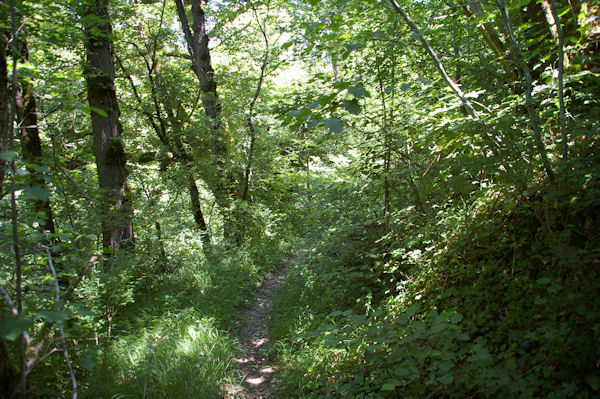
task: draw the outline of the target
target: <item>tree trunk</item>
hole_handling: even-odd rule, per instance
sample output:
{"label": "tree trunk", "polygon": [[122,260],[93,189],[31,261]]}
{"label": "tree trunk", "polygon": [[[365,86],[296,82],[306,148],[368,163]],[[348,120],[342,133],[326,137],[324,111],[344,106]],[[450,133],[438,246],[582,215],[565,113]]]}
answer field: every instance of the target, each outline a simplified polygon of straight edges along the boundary
{"label": "tree trunk", "polygon": [[[490,49],[494,54],[511,82],[517,82],[518,77],[507,57],[507,52],[502,42],[491,24],[480,22],[476,25],[478,30],[488,45]],[[480,17],[483,13],[483,9],[480,2],[476,1],[462,6],[464,13],[469,17]]]}
{"label": "tree trunk", "polygon": [[[210,236],[201,210],[198,190],[191,169],[189,165],[192,160],[191,156],[188,154],[179,137],[182,126],[181,121],[177,119],[169,104],[163,106],[166,110],[169,123],[163,117],[162,110],[157,88],[161,87],[160,79],[154,79],[154,74],[157,69],[156,64],[153,68],[150,64],[147,64],[148,77],[151,88],[152,100],[154,108],[154,114],[149,111],[142,111],[155,132],[160,141],[166,149],[174,155],[174,160],[177,162],[185,169],[189,179],[188,190],[191,201],[191,210],[197,227],[203,234],[202,238],[205,245],[210,244]],[[130,74],[126,72],[126,77],[130,83],[134,96],[139,103],[142,104],[142,99]],[[126,71],[122,61],[117,57],[118,64],[123,71]],[[172,133],[168,135],[168,124]],[[167,102],[163,100],[163,105]]]}
{"label": "tree trunk", "polygon": [[[6,50],[7,40],[5,32],[0,32],[0,154],[4,153],[8,150],[9,136],[9,109],[8,105],[10,96],[8,86],[8,75],[6,57]],[[7,169],[8,163],[6,159],[0,157],[0,199],[4,196],[5,192],[3,184]]]}
{"label": "tree trunk", "polygon": [[85,46],[87,57],[87,64],[84,71],[88,93],[88,99],[91,111],[92,130],[99,183],[104,199],[101,205],[103,244],[104,249],[111,248],[115,252],[122,248],[133,246],[134,240],[131,205],[129,201],[128,173],[126,167],[126,158],[121,140],[122,126],[119,119],[120,113],[114,86],[114,67],[111,41],[110,37],[112,30],[109,20],[107,4],[109,0],[87,0],[83,7],[83,18],[85,33]]}
{"label": "tree trunk", "polygon": [[[33,163],[39,165],[43,162],[41,141],[39,135],[36,100],[34,95],[29,89],[25,79],[21,79],[20,86],[17,90],[16,107],[16,111],[18,123],[18,132],[23,153],[23,159],[29,164]],[[36,199],[34,202],[34,210],[44,215],[44,220],[40,230],[55,234],[54,218],[50,203],[49,198],[44,199]],[[31,167],[28,167],[30,174],[29,184],[47,189],[45,178],[42,172]],[[28,53],[27,44],[23,38],[20,42],[21,54],[24,60],[28,60]]]}
{"label": "tree trunk", "polygon": [[0,338],[0,397],[10,397],[13,392],[15,383],[17,380],[17,373],[10,360],[8,349],[5,342],[4,338]]}
{"label": "tree trunk", "polygon": [[533,90],[533,79],[529,68],[524,58],[512,29],[512,25],[510,19],[504,0],[496,0],[499,10],[500,10],[508,32],[511,45],[517,63],[521,68],[525,81],[525,93],[526,101],[529,117],[529,124],[536,147],[541,159],[543,167],[550,181],[554,183],[554,173],[549,161],[546,148],[542,138],[542,133],[539,120],[538,109],[534,103],[532,94]]}
{"label": "tree trunk", "polygon": [[480,120],[479,115],[465,96],[461,89],[448,75],[441,61],[423,34],[409,16],[404,11],[396,0],[389,0],[389,3],[394,11],[401,15],[402,18],[413,32],[416,37],[423,45],[426,51],[434,62],[436,68],[446,83],[459,98],[471,117],[476,120]]}
{"label": "tree trunk", "polygon": [[226,209],[230,208],[230,198],[234,193],[232,175],[227,167],[228,149],[221,122],[221,107],[214,78],[214,71],[211,64],[210,52],[208,47],[209,39],[206,31],[204,10],[201,5],[201,0],[191,0],[192,30],[190,28],[185,9],[181,0],[175,0],[177,11],[192,61],[192,67],[198,79],[202,93],[202,104],[209,122],[211,135],[210,142],[210,148],[213,157],[211,161],[213,169],[207,173],[207,182],[211,188],[220,207]]}
{"label": "tree trunk", "polygon": [[556,4],[556,0],[551,0],[551,13],[554,20],[557,34],[558,43],[558,87],[560,124],[561,128],[561,137],[562,141],[561,145],[562,153],[562,166],[565,167],[568,155],[568,135],[566,123],[566,113],[564,97],[564,85],[563,81],[564,67],[564,44],[565,40],[563,31],[558,13],[558,9]]}

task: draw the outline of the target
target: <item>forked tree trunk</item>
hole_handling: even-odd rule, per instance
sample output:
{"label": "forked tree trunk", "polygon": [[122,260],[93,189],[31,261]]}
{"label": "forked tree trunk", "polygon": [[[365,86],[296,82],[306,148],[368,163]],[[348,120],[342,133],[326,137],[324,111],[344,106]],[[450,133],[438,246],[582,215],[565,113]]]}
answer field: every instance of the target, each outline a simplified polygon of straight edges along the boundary
{"label": "forked tree trunk", "polygon": [[221,104],[218,96],[216,83],[214,79],[214,71],[211,64],[210,52],[208,47],[209,41],[205,24],[205,14],[201,4],[201,0],[191,0],[192,28],[190,26],[182,0],[174,0],[192,62],[192,67],[198,79],[202,93],[202,104],[210,126],[210,149],[212,153],[211,165],[213,170],[204,171],[207,182],[211,188],[219,205],[223,208],[229,208],[231,195],[234,187],[230,172],[227,167],[228,149],[221,121]]}
{"label": "forked tree trunk", "polygon": [[[173,160],[181,165],[185,170],[189,180],[188,191],[191,201],[191,210],[197,227],[201,232],[204,245],[208,248],[211,242],[210,235],[202,212],[199,193],[195,179],[190,165],[192,161],[192,157],[187,152],[183,144],[178,136],[182,130],[182,123],[176,117],[169,104],[164,104],[169,122],[168,124],[162,114],[162,110],[157,88],[161,88],[161,80],[154,78],[155,69],[149,63],[147,66],[148,77],[151,87],[152,100],[154,108],[154,114],[148,110],[142,111],[148,121],[152,127],[160,141],[167,150],[173,154]],[[126,77],[130,84],[135,98],[142,105],[142,99],[130,74],[125,71],[125,66],[118,56],[117,61],[120,68],[126,73]],[[171,134],[167,133],[170,128]]]}
{"label": "forked tree trunk", "polygon": [[105,249],[112,248],[116,253],[120,248],[133,246],[133,238],[132,209],[129,200],[128,173],[126,167],[126,158],[121,140],[122,126],[119,119],[120,113],[114,86],[114,69],[111,38],[110,37],[112,29],[110,24],[107,4],[109,0],[86,0],[83,5],[82,17],[85,33],[85,46],[87,58],[87,64],[84,70],[88,93],[88,99],[91,110],[92,129],[98,177],[103,199],[101,206],[103,245]]}

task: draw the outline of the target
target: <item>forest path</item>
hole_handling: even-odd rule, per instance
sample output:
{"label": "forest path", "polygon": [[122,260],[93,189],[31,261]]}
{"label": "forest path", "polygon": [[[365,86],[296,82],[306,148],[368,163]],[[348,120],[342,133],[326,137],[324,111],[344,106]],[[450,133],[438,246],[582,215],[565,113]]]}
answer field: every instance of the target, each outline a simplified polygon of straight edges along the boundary
{"label": "forest path", "polygon": [[297,255],[286,261],[273,275],[266,277],[256,295],[254,306],[246,313],[246,323],[239,336],[243,349],[241,357],[232,359],[243,376],[242,382],[238,384],[230,384],[225,387],[225,399],[271,399],[274,387],[274,381],[275,367],[270,364],[262,352],[262,347],[269,342],[269,333],[266,323],[271,307],[271,303],[288,272],[298,259]]}

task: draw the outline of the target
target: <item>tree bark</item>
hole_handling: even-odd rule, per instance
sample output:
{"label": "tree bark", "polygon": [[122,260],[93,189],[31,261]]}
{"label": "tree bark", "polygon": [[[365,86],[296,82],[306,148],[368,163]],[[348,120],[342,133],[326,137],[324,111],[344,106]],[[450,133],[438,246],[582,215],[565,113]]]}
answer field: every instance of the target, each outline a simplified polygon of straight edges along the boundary
{"label": "tree bark", "polygon": [[521,67],[525,81],[525,90],[526,104],[529,116],[529,126],[532,132],[532,135],[542,162],[542,165],[550,181],[554,182],[554,173],[548,159],[547,151],[542,139],[542,134],[539,119],[538,111],[533,101],[532,93],[533,89],[533,79],[530,71],[522,54],[513,31],[508,12],[504,0],[495,0],[500,10],[508,32],[511,44],[517,64]]}
{"label": "tree bark", "polygon": [[112,28],[109,20],[107,0],[87,0],[83,6],[82,18],[84,23],[87,64],[84,71],[88,93],[88,100],[91,110],[92,130],[99,183],[104,199],[101,205],[103,244],[104,249],[112,248],[115,253],[121,248],[132,247],[134,239],[131,204],[129,200],[128,173],[126,167],[126,157],[121,140],[122,126],[119,119],[120,113],[114,86],[114,69],[111,37]]}
{"label": "tree bark", "polygon": [[[9,100],[10,96],[8,86],[8,76],[6,54],[7,37],[4,31],[0,31],[0,154],[6,153],[8,150],[9,136]],[[6,174],[8,163],[6,159],[0,157],[0,199],[4,196],[5,192],[4,187],[4,179]]]}
{"label": "tree bark", "polygon": [[17,381],[17,372],[11,362],[7,346],[4,338],[0,338],[0,397],[10,397],[14,389],[15,382]]}
{"label": "tree bark", "polygon": [[[517,82],[518,77],[510,63],[507,59],[507,53],[505,47],[492,26],[488,23],[479,22],[477,25],[478,30],[501,65],[511,82]],[[462,5],[464,13],[469,17],[480,17],[483,13],[483,9],[480,2],[476,1],[470,3],[468,5]]]}
{"label": "tree bark", "polygon": [[448,75],[441,61],[438,57],[436,53],[430,45],[428,41],[420,30],[408,15],[404,11],[396,0],[389,0],[389,3],[394,11],[401,15],[402,18],[417,37],[418,39],[423,45],[426,51],[434,62],[434,64],[442,77],[446,83],[461,101],[469,114],[473,119],[478,120],[480,119],[479,115],[465,96],[461,89]]}
{"label": "tree bark", "polygon": [[559,114],[561,131],[562,147],[562,162],[563,168],[566,164],[565,163],[568,157],[568,134],[566,124],[566,113],[564,97],[564,86],[563,82],[564,68],[564,45],[565,39],[557,9],[556,0],[551,0],[551,4],[550,7],[552,16],[554,20],[557,34],[558,46],[558,86],[559,108]]}
{"label": "tree bark", "polygon": [[245,169],[243,186],[241,198],[243,200],[247,200],[249,189],[249,185],[252,169],[253,159],[257,133],[253,121],[254,108],[260,95],[266,72],[266,69],[269,63],[270,45],[265,27],[260,25],[257,11],[253,8],[256,19],[262,34],[265,45],[265,49],[261,66],[259,78],[254,95],[250,104],[248,113],[247,122],[248,129],[250,133],[250,141],[248,151],[247,163]]}
{"label": "tree bark", "polygon": [[[167,109],[168,124],[163,115],[162,110],[157,91],[161,84],[159,79],[154,79],[154,75],[156,68],[147,63],[148,78],[150,83],[154,113],[147,111],[142,111],[148,121],[152,127],[163,146],[174,155],[174,160],[177,162],[185,169],[189,179],[188,190],[191,202],[191,210],[197,227],[202,233],[203,242],[206,246],[210,244],[210,237],[204,217],[201,209],[198,189],[189,164],[193,160],[184,147],[178,135],[181,128],[181,123],[177,119],[168,104],[163,107]],[[130,74],[126,72],[126,77],[130,84],[135,98],[141,104],[142,100],[137,90],[137,88]],[[117,57],[118,64],[123,72],[125,68],[121,59]],[[168,126],[174,134],[168,135]]]}
{"label": "tree bark", "polygon": [[[29,88],[25,79],[21,79],[20,86],[17,90],[16,107],[16,111],[18,123],[18,133],[21,143],[23,159],[29,164],[33,163],[39,165],[43,162],[42,157],[43,155],[41,141],[39,135],[36,98]],[[44,215],[44,220],[40,230],[55,234],[55,229],[54,218],[49,198],[47,199],[36,199],[34,202],[34,210]],[[45,178],[42,172],[31,167],[28,167],[30,174],[29,184],[47,189]],[[26,40],[22,38],[20,42],[21,52],[21,56],[25,61],[29,57]]]}
{"label": "tree bark", "polygon": [[218,96],[216,83],[214,79],[214,71],[211,64],[210,52],[208,47],[209,41],[205,24],[205,14],[201,4],[201,0],[191,0],[192,28],[191,30],[182,0],[175,0],[176,7],[190,55],[192,60],[192,67],[198,79],[202,93],[202,104],[209,122],[210,132],[210,149],[213,156],[211,163],[213,170],[209,171],[207,182],[211,188],[219,205],[226,210],[230,205],[230,197],[233,193],[233,186],[231,174],[227,169],[228,149],[221,122],[221,104]]}

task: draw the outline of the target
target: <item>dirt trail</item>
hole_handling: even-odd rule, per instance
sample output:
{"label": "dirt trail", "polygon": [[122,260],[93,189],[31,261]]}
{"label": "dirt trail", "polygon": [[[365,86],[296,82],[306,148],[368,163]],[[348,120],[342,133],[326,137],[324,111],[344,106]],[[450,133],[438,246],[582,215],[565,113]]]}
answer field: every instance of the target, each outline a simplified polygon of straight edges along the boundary
{"label": "dirt trail", "polygon": [[255,298],[255,303],[246,315],[246,324],[240,334],[240,338],[243,350],[242,357],[233,360],[242,374],[244,380],[238,385],[231,384],[225,387],[226,394],[225,399],[271,399],[274,386],[275,367],[269,363],[262,352],[262,347],[269,342],[269,333],[266,323],[272,300],[289,270],[296,261],[296,257],[286,262],[284,266],[277,270],[274,275],[266,277]]}

